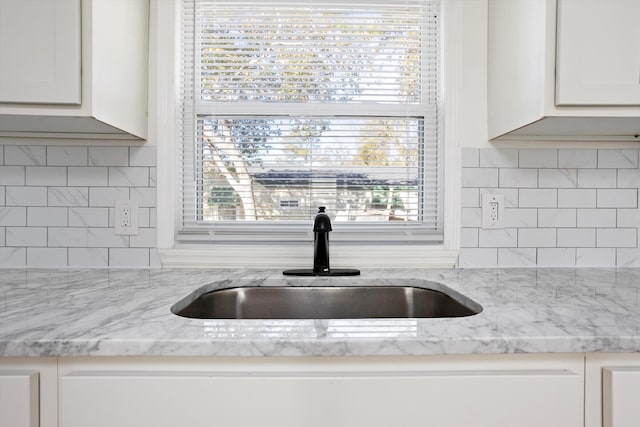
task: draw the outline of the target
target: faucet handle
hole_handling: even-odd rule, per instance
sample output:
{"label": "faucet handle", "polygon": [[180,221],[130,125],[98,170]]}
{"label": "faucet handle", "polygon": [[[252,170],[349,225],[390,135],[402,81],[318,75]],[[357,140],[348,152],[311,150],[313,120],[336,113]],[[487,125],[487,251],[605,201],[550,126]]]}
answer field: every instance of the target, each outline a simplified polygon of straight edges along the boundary
{"label": "faucet handle", "polygon": [[326,207],[320,206],[317,214],[315,218],[314,223],[313,232],[328,232],[332,231],[332,228],[330,218],[325,212]]}

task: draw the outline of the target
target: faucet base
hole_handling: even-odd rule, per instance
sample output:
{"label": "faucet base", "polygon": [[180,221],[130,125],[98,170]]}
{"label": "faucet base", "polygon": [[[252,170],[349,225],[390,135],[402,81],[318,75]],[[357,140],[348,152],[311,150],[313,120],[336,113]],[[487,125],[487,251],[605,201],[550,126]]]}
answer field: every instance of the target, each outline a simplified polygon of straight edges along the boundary
{"label": "faucet base", "polygon": [[330,269],[330,271],[324,272],[314,272],[313,269],[292,269],[283,271],[283,275],[296,276],[353,276],[360,275],[360,270],[354,269],[341,269]]}

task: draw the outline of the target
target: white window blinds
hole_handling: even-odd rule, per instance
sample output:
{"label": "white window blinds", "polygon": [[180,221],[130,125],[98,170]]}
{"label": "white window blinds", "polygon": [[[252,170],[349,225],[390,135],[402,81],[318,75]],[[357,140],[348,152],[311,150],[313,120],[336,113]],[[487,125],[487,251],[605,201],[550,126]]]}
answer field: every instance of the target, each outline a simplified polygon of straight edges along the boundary
{"label": "white window blinds", "polygon": [[268,230],[306,230],[318,207],[324,205],[335,223],[355,237],[360,231],[381,236],[438,240],[442,239],[441,176],[438,124],[439,2],[433,0],[411,1],[277,1],[185,0],[183,17],[182,146],[182,189],[181,236],[216,238],[241,234],[254,236]]}

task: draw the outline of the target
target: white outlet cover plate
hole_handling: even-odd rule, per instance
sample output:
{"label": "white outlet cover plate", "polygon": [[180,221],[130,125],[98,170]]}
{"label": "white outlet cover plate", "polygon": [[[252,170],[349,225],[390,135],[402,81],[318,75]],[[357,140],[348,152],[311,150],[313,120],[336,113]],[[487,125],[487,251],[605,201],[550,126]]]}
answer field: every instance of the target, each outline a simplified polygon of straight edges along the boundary
{"label": "white outlet cover plate", "polygon": [[[117,200],[115,203],[115,210],[114,233],[117,235],[138,235],[138,200]],[[130,213],[129,223],[128,227],[122,225],[122,214],[125,209],[129,209]]]}
{"label": "white outlet cover plate", "polygon": [[[504,229],[504,194],[482,194],[482,229]],[[498,207],[496,220],[493,220],[491,216],[491,207],[492,203],[497,203]]]}

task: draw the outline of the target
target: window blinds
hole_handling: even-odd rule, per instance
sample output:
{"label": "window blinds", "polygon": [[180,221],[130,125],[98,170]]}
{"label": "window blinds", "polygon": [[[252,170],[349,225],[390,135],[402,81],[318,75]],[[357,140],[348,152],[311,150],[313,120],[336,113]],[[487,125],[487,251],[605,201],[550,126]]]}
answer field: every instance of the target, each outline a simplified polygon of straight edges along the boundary
{"label": "window blinds", "polygon": [[439,6],[437,1],[261,1],[185,0],[183,9],[182,130],[181,228],[183,236],[250,234],[285,226],[290,231],[306,229],[318,206],[325,206],[334,220],[353,233],[374,227],[381,235],[441,239],[442,227],[438,118],[438,36]]}

